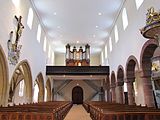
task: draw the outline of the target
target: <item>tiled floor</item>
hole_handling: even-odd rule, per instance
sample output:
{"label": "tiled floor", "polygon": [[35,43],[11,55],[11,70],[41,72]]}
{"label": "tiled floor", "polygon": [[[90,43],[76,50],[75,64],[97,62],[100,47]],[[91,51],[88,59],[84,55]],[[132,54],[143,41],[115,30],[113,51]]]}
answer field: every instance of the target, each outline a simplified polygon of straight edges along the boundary
{"label": "tiled floor", "polygon": [[67,115],[64,120],[92,120],[90,117],[89,113],[86,112],[82,105],[73,105],[73,106]]}

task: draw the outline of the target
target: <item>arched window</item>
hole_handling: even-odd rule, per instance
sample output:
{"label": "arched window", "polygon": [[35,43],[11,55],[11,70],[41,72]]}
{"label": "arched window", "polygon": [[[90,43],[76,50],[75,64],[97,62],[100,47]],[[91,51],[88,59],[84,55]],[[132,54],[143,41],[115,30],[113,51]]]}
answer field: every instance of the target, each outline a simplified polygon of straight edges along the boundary
{"label": "arched window", "polygon": [[112,50],[112,40],[110,36],[109,38],[109,43],[110,53]]}
{"label": "arched window", "polygon": [[19,96],[22,97],[24,93],[24,80],[21,80],[19,84]]}
{"label": "arched window", "polygon": [[127,87],[127,83],[124,82],[124,92],[128,92]]}
{"label": "arched window", "polygon": [[51,46],[49,44],[48,54],[48,58],[51,58]]}
{"label": "arched window", "polygon": [[29,8],[28,16],[27,23],[27,24],[30,29],[32,29],[33,17],[33,12],[32,8]]}
{"label": "arched window", "polygon": [[140,6],[141,6],[144,1],[145,0],[135,0],[137,10],[138,10]]}
{"label": "arched window", "polygon": [[53,51],[52,53],[52,63],[54,66],[55,59],[55,55]]}
{"label": "arched window", "polygon": [[45,92],[44,101],[47,101],[47,88],[45,88]]}
{"label": "arched window", "polygon": [[114,29],[115,37],[115,42],[117,43],[119,39],[118,30],[117,26],[116,24]]}
{"label": "arched window", "polygon": [[135,91],[135,95],[136,97],[138,93],[137,90],[137,86],[136,79],[134,83],[133,81],[134,93]]}
{"label": "arched window", "polygon": [[104,62],[104,54],[102,50],[101,55],[101,63],[103,66]]}
{"label": "arched window", "polygon": [[43,49],[45,53],[46,51],[46,47],[47,41],[45,36],[44,40]]}
{"label": "arched window", "polygon": [[34,93],[33,100],[34,102],[38,102],[38,98],[39,88],[37,82],[34,87]]}
{"label": "arched window", "polygon": [[38,42],[40,42],[41,34],[41,27],[39,23],[37,31],[37,38]]}
{"label": "arched window", "polygon": [[108,56],[107,44],[105,46],[105,60]]}
{"label": "arched window", "polygon": [[128,24],[128,18],[126,8],[123,8],[122,16],[123,26],[124,30],[127,28]]}

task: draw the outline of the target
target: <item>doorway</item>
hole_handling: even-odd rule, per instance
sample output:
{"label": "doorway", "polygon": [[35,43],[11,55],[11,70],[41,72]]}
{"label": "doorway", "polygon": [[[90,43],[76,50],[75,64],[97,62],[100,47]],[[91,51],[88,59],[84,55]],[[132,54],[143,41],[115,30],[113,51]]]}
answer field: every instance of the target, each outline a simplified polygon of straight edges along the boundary
{"label": "doorway", "polygon": [[72,91],[72,100],[73,104],[83,104],[83,89],[79,86],[77,86],[73,88]]}

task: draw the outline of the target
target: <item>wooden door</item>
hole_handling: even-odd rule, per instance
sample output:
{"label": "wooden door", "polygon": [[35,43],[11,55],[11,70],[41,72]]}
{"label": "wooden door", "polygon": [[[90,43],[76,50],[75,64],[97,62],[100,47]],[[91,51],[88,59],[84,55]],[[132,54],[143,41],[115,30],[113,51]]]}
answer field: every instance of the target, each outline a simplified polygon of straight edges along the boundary
{"label": "wooden door", "polygon": [[72,93],[72,100],[73,104],[82,104],[83,102],[83,89],[79,86],[77,86],[73,88]]}

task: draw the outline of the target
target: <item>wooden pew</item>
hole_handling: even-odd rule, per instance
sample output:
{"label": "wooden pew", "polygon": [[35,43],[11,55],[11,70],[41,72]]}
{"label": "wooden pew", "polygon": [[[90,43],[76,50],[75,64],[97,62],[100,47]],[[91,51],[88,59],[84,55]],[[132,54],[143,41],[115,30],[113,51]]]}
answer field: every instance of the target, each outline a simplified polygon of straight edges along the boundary
{"label": "wooden pew", "polygon": [[53,102],[47,102],[35,103],[29,104],[17,105],[5,107],[0,107],[0,120],[63,120],[66,115],[72,106],[72,103],[70,102],[55,101]]}
{"label": "wooden pew", "polygon": [[89,112],[92,119],[95,120],[160,120],[160,110],[158,109],[145,107],[133,105],[118,104],[114,103],[102,102],[84,102],[84,104],[83,105],[87,112]]}

